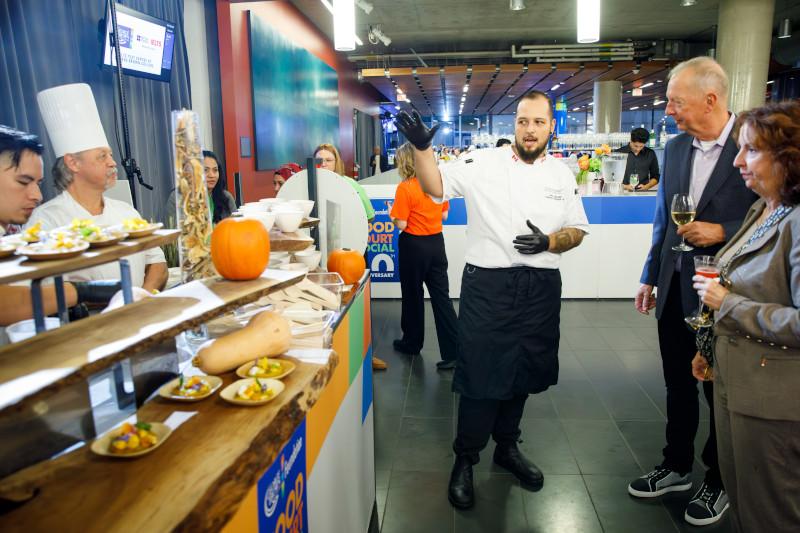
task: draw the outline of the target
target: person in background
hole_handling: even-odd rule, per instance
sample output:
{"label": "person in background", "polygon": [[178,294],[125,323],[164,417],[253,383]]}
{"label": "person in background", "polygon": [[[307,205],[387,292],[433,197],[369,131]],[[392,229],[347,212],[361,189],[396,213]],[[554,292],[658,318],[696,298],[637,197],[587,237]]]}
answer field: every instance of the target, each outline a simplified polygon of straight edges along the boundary
{"label": "person in background", "polygon": [[[228,217],[237,209],[234,197],[228,190],[224,171],[217,155],[211,151],[203,150],[203,163],[206,183],[209,193],[209,208],[212,218],[212,223],[215,224]],[[174,188],[167,200],[164,210],[165,214],[165,227],[172,228],[177,228],[177,217],[176,192]]]}
{"label": "person in background", "polygon": [[275,170],[273,179],[273,183],[276,196],[282,187],[290,177],[300,170],[295,170],[289,165],[293,164],[286,164]]}
{"label": "person in background", "polygon": [[495,147],[499,148],[503,146],[512,144],[511,140],[510,140],[506,138],[501,138],[497,140]]}
{"label": "person in background", "polygon": [[[366,214],[367,220],[371,222],[375,217],[375,212],[367,195],[363,188],[357,181],[349,177],[344,174],[344,163],[336,147],[331,144],[324,143],[319,145],[314,152],[314,160],[320,160],[320,168],[328,170],[340,176],[348,182],[358,194],[364,208]],[[387,363],[381,359],[373,356],[372,361],[372,366],[374,370],[384,370],[388,368]]]}
{"label": "person in background", "polygon": [[[646,146],[649,138],[649,131],[643,128],[635,128],[631,133],[629,144],[616,149],[615,152],[628,153],[626,168],[623,180],[623,187],[628,191],[639,190],[643,191],[651,189],[658,184],[659,174],[659,168],[656,152]],[[632,186],[630,178],[632,174],[637,176],[637,183]]]}
{"label": "person in background", "polygon": [[373,149],[373,155],[370,161],[370,171],[372,176],[388,171],[390,168],[387,156],[383,154],[380,147],[376,146]]}
{"label": "person in background", "polygon": [[[43,179],[42,146],[37,136],[2,125],[0,125],[0,237],[12,236],[20,231],[20,226],[26,223],[37,205],[41,202],[42,196],[40,186]],[[33,317],[31,293],[27,283],[23,285],[0,285],[0,326],[5,326]],[[118,284],[77,282],[65,282],[64,287],[66,305],[71,307],[80,303],[107,303],[113,295],[119,289]],[[56,290],[52,284],[42,285],[42,298],[45,315],[57,312]],[[0,333],[0,345],[5,341],[4,334]]]}
{"label": "person in background", "polygon": [[580,245],[589,226],[572,172],[564,163],[547,154],[547,145],[555,127],[552,99],[545,93],[533,90],[520,97],[515,116],[515,143],[510,146],[483,150],[454,163],[437,166],[429,147],[438,127],[427,128],[416,110],[412,117],[404,112],[398,113],[397,127],[414,146],[415,168],[421,187],[435,202],[463,196],[467,207],[467,246],[459,309],[459,349],[452,389],[460,394],[454,445],[455,458],[448,486],[448,499],[455,508],[464,509],[474,506],[473,468],[491,437],[496,443],[493,462],[511,473],[525,486],[536,491],[544,482],[543,473],[519,450],[520,424],[528,396],[545,391],[558,382],[558,352],[560,340],[561,277],[558,267],[563,253]]}
{"label": "person in background", "polygon": [[750,210],[741,228],[716,255],[725,284],[700,276],[694,276],[694,287],[714,314],[712,349],[696,354],[692,365],[694,377],[705,382],[709,363],[713,361],[714,403],[720,472],[730,500],[733,532],[795,533],[800,526],[800,485],[797,480],[800,463],[800,282],[800,178],[800,102],[791,100],[747,111],[737,118],[739,151],[735,161],[746,186],[760,197]]}
{"label": "person in background", "polygon": [[[655,306],[658,325],[658,336],[667,396],[666,444],[661,463],[652,471],[632,481],[627,488],[630,495],[642,498],[654,498],[669,492],[692,490],[691,474],[695,460],[694,445],[700,418],[697,382],[693,377],[691,363],[696,351],[694,335],[683,319],[695,311],[698,301],[692,285],[694,255],[713,255],[735,234],[756,196],[744,186],[738,170],[732,167],[737,148],[731,134],[736,119],[727,109],[728,78],[721,66],[710,57],[698,57],[679,64],[669,73],[666,112],[684,133],[670,140],[665,147],[663,175],[658,189],[651,247],[640,279],[641,285],[635,296],[635,309],[646,315]],[[730,505],[719,474],[711,382],[702,387],[710,408],[710,431],[701,455],[707,469],[702,483],[688,503],[684,517],[692,525],[707,525],[719,521]],[[690,194],[697,208],[694,221],[679,227],[670,218],[672,197],[679,193]],[[682,234],[695,249],[690,252],[677,252],[672,248],[680,243]],[[659,288],[657,300],[652,294],[655,286]]]}
{"label": "person in background", "polygon": [[413,147],[409,142],[397,148],[396,165],[403,181],[398,185],[390,215],[394,223],[401,232],[398,243],[400,281],[402,297],[401,326],[403,338],[394,340],[393,345],[396,350],[411,355],[419,354],[423,346],[425,313],[423,284],[427,286],[431,299],[441,359],[437,364],[438,369],[451,369],[455,367],[457,356],[457,317],[449,295],[448,264],[441,224],[447,217],[449,203],[436,204],[424,193],[415,175]]}
{"label": "person in background", "polygon": [[[137,210],[127,203],[105,196],[104,192],[117,182],[117,165],[103,129],[91,90],[87,84],[71,84],[48,89],[38,94],[39,107],[57,159],[52,170],[55,185],[60,194],[37,208],[32,214],[29,224],[40,222],[44,231],[68,225],[75,219],[92,219],[96,224],[111,225],[121,224],[125,219],[142,218]],[[164,254],[159,246],[127,257],[130,264],[132,284],[151,292],[161,290],[167,282],[167,267]],[[64,279],[81,281],[104,280],[119,280],[119,265],[107,264],[67,274]]]}

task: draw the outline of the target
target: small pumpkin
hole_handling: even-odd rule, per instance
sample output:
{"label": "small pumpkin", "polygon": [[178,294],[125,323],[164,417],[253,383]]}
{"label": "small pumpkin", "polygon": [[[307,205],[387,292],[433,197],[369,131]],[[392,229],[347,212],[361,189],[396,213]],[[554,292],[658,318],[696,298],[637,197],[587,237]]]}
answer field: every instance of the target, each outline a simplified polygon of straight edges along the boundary
{"label": "small pumpkin", "polygon": [[363,255],[354,250],[345,248],[335,250],[330,253],[328,257],[327,266],[328,271],[338,273],[343,279],[345,284],[356,284],[363,274],[366,268],[366,263]]}
{"label": "small pumpkin", "polygon": [[270,249],[269,235],[262,223],[256,220],[246,219],[226,218],[216,225],[213,231],[211,241],[211,254],[213,263],[218,273],[224,278],[230,280],[250,280],[259,277],[265,269],[269,261]]}

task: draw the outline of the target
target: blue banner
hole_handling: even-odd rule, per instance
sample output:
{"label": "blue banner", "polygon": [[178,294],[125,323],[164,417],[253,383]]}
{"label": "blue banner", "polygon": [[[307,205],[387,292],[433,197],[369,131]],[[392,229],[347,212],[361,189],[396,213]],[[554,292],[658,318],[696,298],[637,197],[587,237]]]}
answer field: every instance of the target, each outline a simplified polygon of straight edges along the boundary
{"label": "blue banner", "polygon": [[306,454],[305,442],[306,438],[306,423],[305,418],[283,448],[270,468],[262,475],[257,484],[257,490],[259,506],[259,533],[299,533],[308,531],[307,497]]}
{"label": "blue banner", "polygon": [[399,235],[399,231],[391,220],[390,213],[393,199],[371,199],[372,205],[375,212],[375,218],[369,224],[369,237],[367,249],[368,268],[371,268],[371,282],[399,282],[399,273],[397,244]]}

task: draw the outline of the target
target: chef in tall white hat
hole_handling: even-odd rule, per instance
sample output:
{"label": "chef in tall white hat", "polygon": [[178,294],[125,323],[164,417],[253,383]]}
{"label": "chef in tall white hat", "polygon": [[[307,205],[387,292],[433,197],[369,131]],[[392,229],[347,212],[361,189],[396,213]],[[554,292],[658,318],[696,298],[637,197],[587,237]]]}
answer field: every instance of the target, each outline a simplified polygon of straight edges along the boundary
{"label": "chef in tall white hat", "polygon": [[[60,194],[37,208],[32,214],[29,225],[40,221],[44,230],[69,225],[73,219],[92,219],[99,225],[116,225],[129,218],[142,218],[130,204],[103,195],[117,181],[117,165],[105,134],[91,89],[87,84],[80,83],[58,86],[42,91],[37,96],[40,112],[57,159],[52,169],[55,185]],[[167,279],[167,267],[164,253],[157,247],[129,257],[133,285],[152,291],[162,289]],[[119,267],[115,262],[70,274],[64,278],[81,281],[119,279]]]}

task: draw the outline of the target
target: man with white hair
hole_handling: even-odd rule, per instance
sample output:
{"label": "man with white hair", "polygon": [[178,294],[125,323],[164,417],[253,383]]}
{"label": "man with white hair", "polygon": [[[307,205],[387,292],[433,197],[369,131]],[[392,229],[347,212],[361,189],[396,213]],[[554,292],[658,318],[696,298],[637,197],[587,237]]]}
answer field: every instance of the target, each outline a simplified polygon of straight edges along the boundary
{"label": "man with white hair", "polygon": [[[636,310],[646,315],[655,307],[661,357],[667,393],[666,446],[663,450],[663,460],[654,470],[630,483],[628,490],[631,495],[644,498],[656,497],[668,492],[691,490],[691,475],[694,459],[694,441],[699,423],[699,407],[697,381],[692,375],[691,362],[696,352],[695,335],[683,319],[695,311],[698,301],[692,286],[694,271],[693,257],[699,255],[714,255],[739,227],[756,196],[746,188],[738,170],[733,165],[737,150],[732,133],[735,117],[727,108],[728,80],[723,68],[710,57],[698,57],[679,64],[669,74],[666,114],[672,117],[683,133],[666,144],[662,178],[658,193],[651,248],[644,267],[635,301]],[[691,524],[701,526],[717,522],[729,506],[719,473],[714,423],[712,381],[705,381],[703,388],[711,412],[709,434],[701,456],[707,468],[704,481],[687,506],[684,518]],[[679,227],[670,219],[670,204],[675,194],[690,194],[696,207],[694,221]],[[694,248],[690,251],[675,251],[682,237]],[[658,286],[658,299],[653,294],[653,288]]]}
{"label": "man with white hair", "polygon": [[[104,192],[117,182],[117,165],[103,129],[91,90],[87,84],[73,84],[51,88],[39,93],[38,100],[41,113],[57,159],[52,170],[56,188],[61,192],[58,196],[38,207],[31,216],[29,225],[41,221],[43,231],[70,224],[73,219],[92,219],[99,225],[118,225],[125,219],[140,218],[140,214],[129,204],[105,196]],[[133,285],[152,292],[162,289],[167,279],[167,268],[165,256],[159,247],[127,257],[131,267],[131,280]],[[82,281],[120,279],[119,264],[112,263],[68,274],[65,279]]]}

